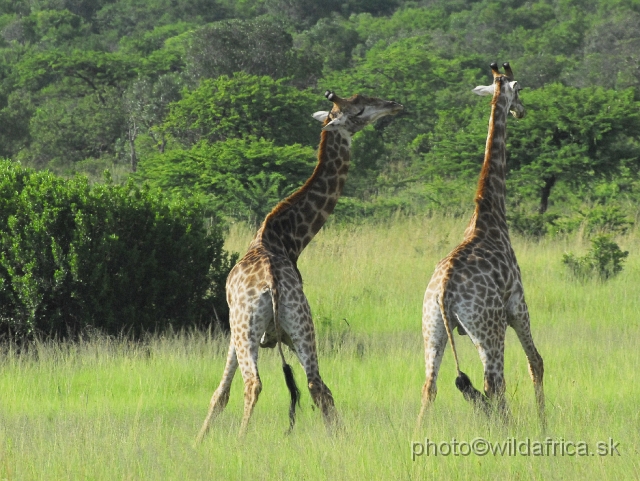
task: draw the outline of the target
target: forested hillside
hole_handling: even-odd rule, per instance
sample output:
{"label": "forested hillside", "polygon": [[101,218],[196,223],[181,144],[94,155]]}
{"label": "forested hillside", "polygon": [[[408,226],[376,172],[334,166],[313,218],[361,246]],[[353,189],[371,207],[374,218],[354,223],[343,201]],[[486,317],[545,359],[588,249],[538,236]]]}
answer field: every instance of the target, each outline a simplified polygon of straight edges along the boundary
{"label": "forested hillside", "polygon": [[0,1],[0,156],[65,176],[83,172],[99,183],[106,168],[118,183],[129,177],[164,189],[169,195],[195,197],[220,218],[259,221],[272,205],[297,186],[311,173],[320,128],[310,115],[329,106],[321,93],[329,87],[344,96],[359,92],[396,100],[406,106],[403,115],[360,132],[353,142],[353,169],[338,211],[342,219],[393,212],[460,211],[468,209],[483,152],[489,100],[473,96],[471,88],[490,82],[489,62],[510,61],[520,83],[525,87],[522,97],[529,114],[521,121],[509,120],[509,199],[515,229],[569,230],[587,218],[587,207],[600,206],[599,222],[623,222],[636,216],[640,190],[640,0],[451,1],[355,0],[43,0],[24,2]]}

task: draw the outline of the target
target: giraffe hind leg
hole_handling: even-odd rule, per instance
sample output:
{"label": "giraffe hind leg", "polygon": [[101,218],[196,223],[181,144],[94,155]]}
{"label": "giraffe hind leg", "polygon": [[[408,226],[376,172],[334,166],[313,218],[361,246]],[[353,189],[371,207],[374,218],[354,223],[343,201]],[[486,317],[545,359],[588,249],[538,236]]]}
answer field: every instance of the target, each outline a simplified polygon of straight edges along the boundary
{"label": "giraffe hind leg", "polygon": [[[482,362],[484,371],[484,394],[475,388],[466,374],[460,371],[456,380],[456,386],[466,400],[472,403],[474,407],[490,417],[496,404],[503,420],[507,420],[509,416],[504,397],[505,390],[504,373],[504,342],[506,327],[506,323],[496,320],[497,326],[491,333],[491,345],[486,337],[488,333],[476,327],[476,322],[466,322],[463,327],[476,346]],[[458,322],[462,324],[461,316],[457,316]],[[485,325],[481,321],[479,325]]]}
{"label": "giraffe hind leg", "polygon": [[519,323],[513,323],[512,325],[527,356],[529,372],[534,385],[535,394],[539,420],[543,431],[547,430],[546,429],[545,400],[543,384],[544,368],[543,360],[536,348],[531,333],[527,315],[523,322]]}
{"label": "giraffe hind leg", "polygon": [[330,390],[318,375],[312,378],[308,378],[308,387],[315,405],[321,410],[325,424],[329,430],[334,427],[337,421],[337,414],[333,397]]}
{"label": "giraffe hind leg", "polygon": [[244,400],[244,413],[238,436],[243,437],[246,433],[252,413],[262,388],[262,383],[258,376],[245,381]]}
{"label": "giraffe hind leg", "polygon": [[501,372],[497,373],[485,371],[485,396],[491,401],[494,406],[497,405],[498,412],[497,413],[505,423],[509,423],[511,420],[511,415],[505,398],[506,386],[503,373]]}
{"label": "giraffe hind leg", "polygon": [[257,324],[262,324],[261,320],[255,319],[255,327],[248,333],[243,333],[239,341],[242,347],[238,346],[238,359],[244,383],[244,411],[241,426],[239,432],[240,437],[245,435],[254,408],[262,389],[262,383],[259,375],[258,368],[259,333],[264,331]]}
{"label": "giraffe hind leg", "polygon": [[238,352],[238,359],[244,383],[244,410],[241,425],[238,436],[243,437],[246,433],[251,416],[262,389],[262,385],[259,374],[257,364],[258,358],[259,340],[257,337],[247,333],[240,342],[242,347],[237,346]]}
{"label": "giraffe hind leg", "polygon": [[506,323],[493,331],[494,338],[490,348],[486,342],[479,342],[477,348],[479,353],[484,367],[484,388],[486,399],[488,399],[488,405],[492,408],[497,407],[497,412],[502,422],[509,423],[511,420],[511,415],[505,398],[506,388],[506,384],[504,376],[504,346],[506,327]]}
{"label": "giraffe hind leg", "polygon": [[226,365],[221,382],[211,398],[209,410],[202,427],[196,439],[196,443],[200,443],[208,431],[212,422],[225,408],[229,400],[231,384],[238,366],[238,362],[234,345],[231,340],[229,348]]}
{"label": "giraffe hind leg", "polygon": [[315,335],[314,329],[309,307],[304,294],[300,294],[305,301],[298,305],[296,309],[283,308],[281,318],[284,331],[288,333],[298,358],[307,375],[308,388],[314,404],[320,409],[327,429],[331,431],[338,421],[333,397],[330,390],[323,381],[319,373]]}
{"label": "giraffe hind leg", "polygon": [[440,367],[447,343],[447,335],[439,308],[436,304],[432,303],[428,306],[432,309],[425,309],[423,316],[423,330],[425,365],[425,382],[422,389],[422,401],[417,423],[417,429],[421,426],[423,419],[429,408],[435,400],[437,393],[437,380]]}

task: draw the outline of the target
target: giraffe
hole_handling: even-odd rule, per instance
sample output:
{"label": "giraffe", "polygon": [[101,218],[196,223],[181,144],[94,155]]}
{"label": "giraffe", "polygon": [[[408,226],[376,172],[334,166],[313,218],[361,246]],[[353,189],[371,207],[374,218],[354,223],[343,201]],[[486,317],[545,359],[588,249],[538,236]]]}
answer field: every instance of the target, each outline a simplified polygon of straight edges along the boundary
{"label": "giraffe", "polygon": [[[436,397],[438,372],[447,341],[451,343],[457,372],[456,385],[466,399],[489,414],[492,402],[496,402],[505,420],[509,418],[505,400],[504,359],[504,344],[507,325],[511,326],[515,331],[528,359],[529,372],[533,381],[539,419],[544,429],[545,423],[543,381],[543,361],[534,344],[520,271],[510,240],[506,219],[505,195],[506,151],[506,123],[509,110],[517,119],[525,116],[525,110],[519,98],[520,87],[513,77],[513,73],[508,63],[503,64],[505,74],[501,74],[496,63],[492,63],[493,85],[476,87],[473,92],[479,95],[492,95],[491,110],[484,160],[475,197],[475,209],[462,242],[437,264],[424,296],[422,326],[425,350],[426,380],[422,392],[422,404],[418,420],[419,426],[425,413]],[[460,370],[452,332],[457,327],[459,335],[468,334],[478,351],[484,368],[484,396],[473,387],[467,375]]]}
{"label": "giraffe", "polygon": [[397,114],[404,107],[396,102],[360,95],[345,99],[328,90],[324,96],[333,103],[332,111],[320,111],[313,114],[314,119],[323,122],[317,164],[311,176],[302,187],[278,204],[266,217],[258,230],[245,255],[232,269],[226,283],[227,302],[230,308],[231,339],[222,380],[211,399],[208,413],[197,439],[202,440],[212,421],[225,407],[229,398],[231,383],[236,370],[239,366],[244,382],[244,413],[240,429],[240,436],[244,435],[262,387],[257,365],[259,347],[270,348],[277,346],[281,358],[286,383],[290,393],[289,432],[293,427],[295,420],[295,406],[299,401],[299,393],[291,368],[286,362],[281,345],[283,341],[295,352],[306,374],[308,386],[313,402],[321,410],[327,429],[335,423],[336,415],[332,393],[324,383],[319,372],[314,327],[308,302],[303,292],[301,275],[297,267],[297,260],[303,250],[318,232],[334,209],[345,183],[349,166],[351,138],[357,132],[380,117]]}

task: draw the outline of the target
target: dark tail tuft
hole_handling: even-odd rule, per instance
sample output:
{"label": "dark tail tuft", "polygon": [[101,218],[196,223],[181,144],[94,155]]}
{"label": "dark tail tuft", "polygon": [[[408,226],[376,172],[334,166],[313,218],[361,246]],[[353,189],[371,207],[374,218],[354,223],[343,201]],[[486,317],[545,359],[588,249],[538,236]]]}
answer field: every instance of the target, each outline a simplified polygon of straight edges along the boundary
{"label": "dark tail tuft", "polygon": [[295,414],[296,404],[300,405],[300,391],[296,384],[292,369],[289,364],[283,363],[283,370],[287,387],[290,393],[291,399],[289,414],[290,421],[290,425],[289,432],[293,429],[295,422]]}
{"label": "dark tail tuft", "polygon": [[465,373],[460,371],[460,373],[456,379],[455,383],[458,390],[461,391],[465,399],[483,410],[486,414],[490,414],[490,404],[488,400],[484,395],[474,388],[469,378]]}

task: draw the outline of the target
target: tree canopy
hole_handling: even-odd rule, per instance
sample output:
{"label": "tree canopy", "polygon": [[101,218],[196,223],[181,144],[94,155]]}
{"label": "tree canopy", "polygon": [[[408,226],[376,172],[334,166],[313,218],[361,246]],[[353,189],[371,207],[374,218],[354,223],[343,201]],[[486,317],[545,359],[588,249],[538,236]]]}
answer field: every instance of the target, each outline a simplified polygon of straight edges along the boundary
{"label": "tree canopy", "polygon": [[[472,87],[490,82],[489,62],[510,61],[524,90],[522,97],[529,115],[521,121],[509,121],[509,171],[510,201],[531,212],[563,211],[566,202],[596,203],[603,185],[617,184],[610,201],[629,206],[638,198],[640,51],[640,4],[635,0],[537,0],[472,0],[415,2],[394,0],[323,2],[280,0],[108,1],[63,0],[30,3],[0,2],[0,154],[27,165],[68,176],[81,172],[100,182],[102,169],[108,168],[122,181],[134,172],[136,180],[170,188],[177,196],[214,195],[228,216],[255,219],[312,171],[310,150],[318,143],[319,127],[310,114],[328,106],[321,93],[331,88],[345,97],[359,92],[395,100],[406,106],[403,114],[365,129],[353,139],[353,162],[344,205],[398,205],[410,210],[457,209],[465,196],[470,196],[482,156],[488,113],[487,102],[470,94]],[[207,189],[186,187],[195,158],[201,159],[211,181]],[[227,156],[235,151],[233,165],[250,163],[240,170],[204,156]],[[238,188],[222,187],[213,185],[231,175]]]}

